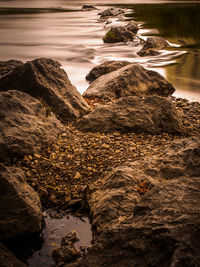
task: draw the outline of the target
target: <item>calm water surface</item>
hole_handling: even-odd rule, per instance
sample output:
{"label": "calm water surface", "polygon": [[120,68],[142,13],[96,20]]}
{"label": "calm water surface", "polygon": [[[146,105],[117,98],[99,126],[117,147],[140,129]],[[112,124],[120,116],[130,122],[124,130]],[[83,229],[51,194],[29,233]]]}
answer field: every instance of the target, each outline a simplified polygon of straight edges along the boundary
{"label": "calm water surface", "polygon": [[[110,59],[119,60],[128,60],[132,62],[138,62],[146,67],[158,71],[168,79],[177,89],[175,95],[185,97],[191,100],[200,100],[200,1],[160,1],[156,0],[152,1],[144,0],[103,0],[85,1],[77,0],[69,1],[65,0],[49,1],[20,1],[16,0],[4,1],[0,1],[0,60],[17,59],[25,61],[40,57],[47,57],[59,60],[68,74],[71,81],[81,93],[89,86],[85,80],[85,76],[91,68],[98,64]],[[104,44],[102,38],[110,26],[97,20],[99,19],[98,13],[111,5],[115,6],[127,8],[126,20],[134,19],[139,23],[141,28],[138,34],[144,39],[151,35],[157,35],[165,37],[171,43],[175,45],[172,49],[163,51],[160,56],[140,58],[136,53],[142,47],[136,43],[119,44]],[[93,4],[100,10],[87,12],[81,12],[80,9],[83,4]],[[124,24],[127,21],[113,19],[111,25]]]}

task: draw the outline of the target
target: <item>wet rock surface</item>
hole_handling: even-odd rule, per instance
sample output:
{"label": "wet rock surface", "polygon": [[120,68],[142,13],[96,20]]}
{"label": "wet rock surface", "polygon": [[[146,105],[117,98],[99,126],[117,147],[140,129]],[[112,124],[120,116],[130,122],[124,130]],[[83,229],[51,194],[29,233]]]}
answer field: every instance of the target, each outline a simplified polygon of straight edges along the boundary
{"label": "wet rock surface", "polygon": [[21,169],[14,167],[10,167],[0,164],[0,228],[0,239],[14,238],[22,236],[28,236],[41,231],[42,225],[42,209],[39,197],[32,187],[26,183],[26,177],[24,173]]}
{"label": "wet rock surface", "polygon": [[14,90],[10,90],[5,92],[0,92],[0,118],[1,116],[0,125],[1,130],[0,137],[0,159],[4,160],[15,157],[22,157],[27,154],[31,154],[36,153],[44,146],[55,141],[60,133],[62,132],[62,125],[55,117],[48,114],[48,110],[41,104],[41,102],[27,94],[19,91]]}
{"label": "wet rock surface", "polygon": [[10,60],[6,61],[0,61],[0,78],[7,74],[15,68],[19,66],[23,65],[23,62],[22,62],[18,60]]}
{"label": "wet rock surface", "polygon": [[125,42],[125,43],[129,41],[133,41],[134,37],[135,39],[136,34],[139,29],[138,25],[134,22],[129,22],[128,24],[124,26],[112,27],[111,28],[106,34],[103,39],[104,42],[107,43]]}
{"label": "wet rock surface", "polygon": [[88,88],[83,95],[83,97],[91,99],[96,98],[101,99],[104,101],[110,101],[126,96],[135,95],[140,97],[149,95],[154,94],[162,96],[169,96],[174,93],[175,89],[165,78],[158,73],[154,71],[147,70],[138,64],[130,64],[110,73],[101,76],[93,82],[91,84]]}
{"label": "wet rock surface", "polygon": [[103,75],[119,69],[132,63],[125,61],[107,61],[95,67],[87,74],[86,79],[87,80],[91,82],[92,82],[98,78]]}
{"label": "wet rock surface", "polygon": [[75,242],[79,241],[78,235],[76,231],[72,231],[62,238],[61,245],[61,247],[56,249],[53,251],[52,256],[54,260],[56,265],[54,266],[62,266],[75,260],[81,257],[81,253],[80,250],[76,249],[75,245]]}
{"label": "wet rock surface", "polygon": [[114,17],[125,13],[125,11],[121,9],[115,8],[110,8],[106,9],[103,11],[99,13],[100,17],[100,19],[112,17]]}
{"label": "wet rock surface", "polygon": [[26,267],[27,265],[18,260],[2,243],[0,243],[0,266],[3,267]]}
{"label": "wet rock surface", "polygon": [[83,117],[76,125],[79,130],[97,132],[105,132],[120,131],[124,132],[128,131],[138,133],[145,133],[158,134],[162,132],[175,133],[181,133],[181,119],[171,101],[166,98],[161,97],[157,96],[151,96],[144,98],[140,98],[131,96],[127,97],[121,98],[113,103],[98,107],[91,113]]}
{"label": "wet rock surface", "polygon": [[30,61],[16,68],[5,76],[0,79],[0,90],[6,91],[7,90],[14,90],[12,89],[23,91],[29,94],[34,97],[39,99],[45,103],[58,117],[58,118],[64,122],[75,120],[80,117],[89,112],[89,107],[75,87],[71,83],[68,78],[68,76],[62,68],[61,70],[61,64],[58,62],[50,59],[43,58]]}
{"label": "wet rock surface", "polygon": [[154,36],[155,37],[148,37],[144,45],[141,50],[137,53],[138,55],[143,57],[144,56],[153,56],[158,55],[160,54],[159,50],[164,49],[170,46],[168,42],[163,38],[162,37],[158,37]]}
{"label": "wet rock surface", "polygon": [[91,5],[83,5],[81,9],[81,11],[90,11],[97,10],[97,8],[95,6]]}

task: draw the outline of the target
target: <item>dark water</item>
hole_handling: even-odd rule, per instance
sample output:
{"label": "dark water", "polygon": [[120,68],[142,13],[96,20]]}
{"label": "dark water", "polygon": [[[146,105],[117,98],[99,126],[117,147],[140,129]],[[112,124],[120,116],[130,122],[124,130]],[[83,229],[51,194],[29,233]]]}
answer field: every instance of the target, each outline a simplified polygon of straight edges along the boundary
{"label": "dark water", "polygon": [[[119,60],[128,60],[132,62],[138,62],[149,68],[159,71],[163,75],[177,88],[176,95],[200,101],[200,30],[200,1],[160,1],[156,0],[152,1],[144,0],[97,0],[91,1],[71,0],[41,1],[37,0],[33,1],[20,1],[16,0],[4,1],[0,0],[0,60],[17,59],[24,61],[33,59],[39,57],[47,57],[60,60],[68,74],[70,79],[81,93],[87,88],[88,84],[84,79],[89,70],[96,65],[110,59]],[[138,34],[145,38],[151,35],[160,35],[166,38],[171,43],[179,45],[168,51],[163,51],[160,56],[140,58],[136,53],[141,47],[137,46],[133,43],[125,44],[104,44],[102,38],[110,26],[98,21],[98,13],[110,5],[118,6],[127,8],[126,20],[135,19],[140,23],[141,29]],[[80,9],[83,4],[93,4],[99,8],[99,11],[81,12]],[[122,24],[127,22],[113,19],[111,25]]]}

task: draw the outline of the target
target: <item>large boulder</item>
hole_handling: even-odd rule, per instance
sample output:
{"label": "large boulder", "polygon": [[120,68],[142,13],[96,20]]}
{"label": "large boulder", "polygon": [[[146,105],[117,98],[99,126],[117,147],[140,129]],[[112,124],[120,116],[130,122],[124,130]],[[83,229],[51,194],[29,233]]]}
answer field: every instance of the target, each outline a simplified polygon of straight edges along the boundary
{"label": "large boulder", "polygon": [[109,43],[124,42],[133,41],[133,38],[134,40],[136,34],[139,29],[138,25],[134,22],[129,22],[127,25],[123,26],[111,27],[111,28],[106,34],[103,39],[103,40],[105,43]]}
{"label": "large boulder", "polygon": [[[151,156],[131,163],[126,166],[118,167],[111,170],[106,176],[102,176],[91,188],[87,198],[90,211],[90,216],[93,232],[93,245],[80,263],[74,266],[88,267],[90,266],[99,267],[114,266],[118,267],[133,266],[166,266],[176,267],[183,266],[199,266],[200,258],[199,252],[200,248],[200,208],[199,204],[200,196],[200,167],[199,160],[200,144],[198,140],[186,139],[174,142],[162,155],[152,161]],[[174,166],[180,169],[184,168],[185,172],[180,176],[175,173],[166,179],[162,174],[162,165],[174,161]],[[148,160],[150,163],[151,167],[156,169],[156,172],[149,172]]]}
{"label": "large boulder", "polygon": [[107,74],[103,75],[97,79],[93,82],[91,84],[85,92],[83,96],[87,98],[97,98],[102,99],[106,101],[111,101],[117,99],[121,97],[135,95],[141,97],[154,94],[167,97],[174,93],[175,89],[163,76],[158,73],[154,71],[148,70],[144,68],[138,64],[130,64],[117,70]]}
{"label": "large boulder", "polygon": [[164,132],[172,133],[176,133],[181,132],[181,120],[176,110],[171,101],[166,98],[161,97],[157,96],[151,96],[144,98],[140,98],[132,96],[122,98],[116,101],[111,104],[104,105],[96,108],[93,112],[85,116],[79,121],[76,124],[77,128],[83,131],[98,132],[104,132],[121,131],[125,132],[128,131],[138,133],[145,133],[158,134]]}
{"label": "large boulder", "polygon": [[11,251],[9,251],[1,242],[0,244],[0,266],[3,267],[27,267],[27,265],[23,263],[16,258]]}
{"label": "large boulder", "polygon": [[86,76],[86,80],[92,82],[98,78],[103,75],[119,69],[132,63],[128,62],[129,61],[117,61],[111,60],[113,61],[107,61],[95,67],[91,70],[90,71]]}
{"label": "large boulder", "polygon": [[160,54],[159,50],[161,49],[165,49],[165,48],[169,47],[169,44],[164,38],[160,37],[148,37],[144,45],[140,51],[136,53],[138,54],[138,55],[143,57],[144,56],[153,56],[158,55]]}
{"label": "large boulder", "polygon": [[50,115],[48,110],[41,103],[41,102],[27,94],[19,91],[13,90],[5,92],[0,92],[0,130],[1,128],[0,137],[0,159],[3,160],[8,159],[11,157],[22,157],[27,154],[38,153],[44,145],[47,145],[56,141],[58,136],[63,130],[63,126],[55,117]]}
{"label": "large boulder", "polygon": [[0,78],[5,75],[11,71],[15,68],[19,66],[23,65],[23,62],[16,60],[10,60],[6,61],[0,61]]}
{"label": "large boulder", "polygon": [[40,232],[42,227],[42,209],[39,197],[35,191],[26,182],[26,178],[24,173],[21,169],[14,167],[8,167],[0,163],[0,239],[6,239],[15,238],[23,236],[28,236]]}
{"label": "large boulder", "polygon": [[49,59],[44,58],[40,58],[26,63],[16,68],[5,76],[0,79],[0,90],[4,91],[9,90],[18,90],[26,92],[32,96],[41,100],[48,105],[53,112],[64,122],[75,120],[81,117],[89,111],[89,107],[75,87],[71,83],[67,75],[64,70],[60,68],[62,66],[59,62]]}

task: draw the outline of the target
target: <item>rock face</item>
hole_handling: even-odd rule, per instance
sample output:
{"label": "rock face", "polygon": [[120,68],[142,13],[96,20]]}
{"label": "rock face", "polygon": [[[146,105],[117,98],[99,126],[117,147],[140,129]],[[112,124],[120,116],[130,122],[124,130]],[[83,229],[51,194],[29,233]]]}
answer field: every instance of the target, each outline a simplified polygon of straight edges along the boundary
{"label": "rock face", "polygon": [[111,104],[106,105],[98,107],[91,113],[85,116],[76,124],[77,128],[84,131],[99,132],[125,131],[129,131],[137,133],[145,133],[158,134],[162,132],[177,133],[181,131],[181,120],[175,108],[172,103],[168,99],[161,97],[157,96],[153,96],[147,97],[143,99],[136,97],[130,96],[132,97],[125,97]]}
{"label": "rock face", "polygon": [[106,34],[103,39],[104,42],[107,43],[124,42],[132,41],[135,37],[135,35],[139,29],[138,25],[134,22],[130,22],[125,26],[112,27]]}
{"label": "rock face", "polygon": [[5,75],[11,71],[15,68],[19,66],[23,65],[23,62],[16,60],[10,60],[6,61],[0,61],[0,78]]}
{"label": "rock face", "polygon": [[0,127],[1,131],[0,136],[0,159],[8,159],[11,157],[22,157],[27,154],[31,154],[39,152],[42,146],[52,143],[57,140],[58,134],[62,132],[63,130],[62,124],[54,117],[48,114],[48,110],[45,109],[41,102],[32,97],[25,93],[19,91],[11,90],[6,92],[0,92]]}
{"label": "rock face", "polygon": [[140,56],[152,56],[160,54],[161,53],[157,50],[163,49],[169,47],[169,45],[167,41],[164,38],[160,37],[148,37],[143,47],[137,54]]}
{"label": "rock face", "polygon": [[42,223],[42,209],[39,197],[35,191],[27,184],[24,172],[20,169],[15,167],[7,167],[1,163],[0,168],[0,231],[0,239],[5,239],[18,237],[23,236],[27,236],[41,231]]}
{"label": "rock face", "polygon": [[61,245],[61,247],[54,250],[52,254],[52,256],[56,264],[56,266],[61,266],[61,264],[70,263],[70,262],[75,260],[81,256],[81,252],[78,250],[76,248],[74,244],[75,242],[79,241],[79,239],[77,233],[74,231],[72,231],[62,238]]}
{"label": "rock face", "polygon": [[[200,234],[199,230],[200,220],[200,208],[199,204],[200,194],[200,182],[196,167],[200,169],[199,160],[200,144],[198,140],[184,139],[173,144],[164,154],[166,155],[165,159],[159,158],[150,164],[155,168],[162,170],[162,164],[167,164],[177,153],[176,163],[176,167],[181,168],[185,165],[186,175],[178,177],[176,174],[168,180],[164,180],[160,172],[146,174],[148,168],[145,164],[149,159],[134,162],[127,166],[114,168],[107,176],[103,177],[97,181],[98,185],[94,184],[90,195],[88,195],[88,203],[90,208],[94,239],[94,244],[84,258],[76,266],[87,267],[91,266],[98,267],[114,266],[118,267],[133,266],[153,266],[157,267],[162,266],[171,266],[175,267],[184,266],[199,266],[200,257],[199,253],[200,245]],[[187,171],[190,165],[195,166],[194,172],[192,167]]]}
{"label": "rock face", "polygon": [[101,19],[103,18],[114,17],[125,13],[124,10],[116,8],[109,8],[105,10],[100,13],[99,14]]}
{"label": "rock face", "polygon": [[75,120],[79,118],[89,111],[89,108],[84,100],[75,87],[70,82],[67,75],[64,70],[60,68],[61,64],[59,62],[49,59],[42,58],[30,61],[16,68],[10,73],[0,79],[0,90],[6,91],[7,90],[18,90],[23,91],[27,93],[36,98],[40,99],[47,104],[54,113],[64,122]]}
{"label": "rock face", "polygon": [[104,75],[100,77],[93,82],[91,84],[83,95],[84,97],[89,98],[97,98],[102,99],[106,101],[110,101],[126,96],[135,95],[141,97],[154,94],[162,96],[169,96],[174,93],[175,89],[165,78],[158,73],[154,71],[147,70],[138,64],[130,64],[110,73]]}
{"label": "rock face", "polygon": [[119,69],[132,63],[128,62],[129,61],[107,61],[95,67],[87,74],[86,79],[87,80],[91,82],[92,82],[98,78],[103,75]]}
{"label": "rock face", "polygon": [[17,259],[4,245],[0,243],[0,266],[3,267],[25,267],[28,265],[26,265]]}

